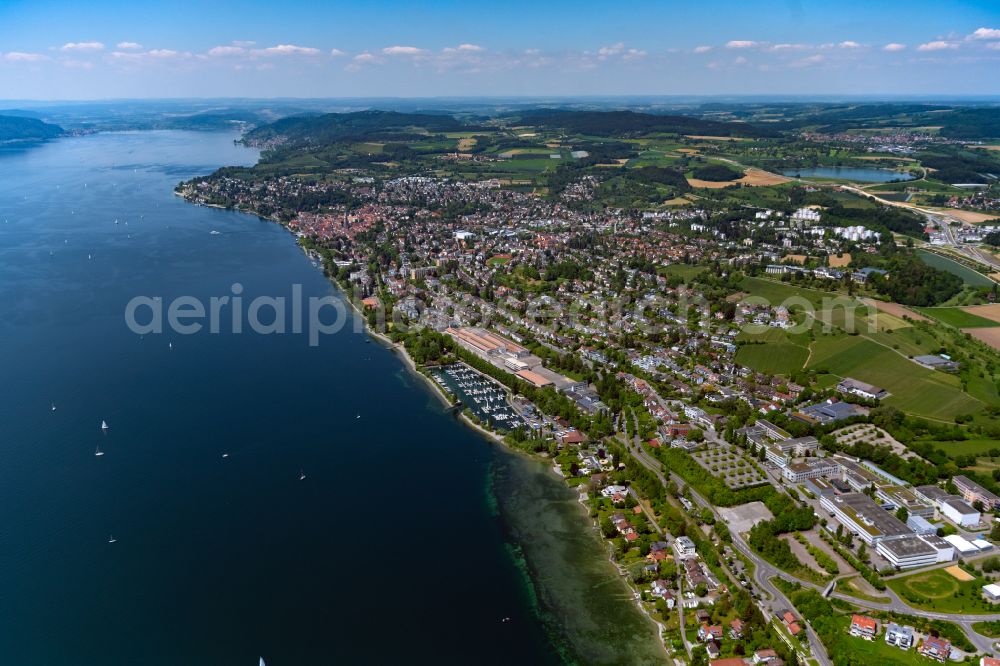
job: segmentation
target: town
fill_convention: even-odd
[[[432,136],[442,147],[421,154],[420,138],[365,166],[355,156],[320,173],[224,172],[182,183],[177,192],[195,203],[241,209],[284,224],[365,318],[373,334],[406,352],[453,412],[547,462],[576,492],[645,613],[657,623],[665,647],[678,664],[909,663],[964,661],[995,665],[1000,635],[1000,526],[995,522],[1000,503],[1000,346],[995,257],[984,242],[994,230],[948,211],[973,204],[988,221],[996,185],[986,184],[974,198],[926,199],[911,207],[892,204],[921,198],[918,182],[903,178],[923,150],[968,150],[970,144],[906,132],[873,140],[854,134],[803,133],[802,146],[822,144],[895,163],[909,191],[873,189],[764,171],[745,143],[677,136],[599,143],[548,127],[512,129],[502,123]],[[305,150],[271,138],[264,158],[274,163]],[[389,151],[377,136],[345,138],[344,151],[364,139],[364,150]],[[663,162],[632,168],[621,165],[646,154]]]

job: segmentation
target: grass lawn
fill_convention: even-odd
[[[661,275],[668,277],[675,276],[679,277],[684,280],[690,279],[706,270],[704,266],[690,265],[681,263],[679,264],[671,264],[658,267],[657,272]]]
[[[874,334],[868,334],[869,337],[898,351],[909,356],[914,356],[928,354],[940,348],[941,344],[934,336],[923,332],[915,327],[909,325],[905,328],[899,328],[891,330],[884,330]],[[880,313],[879,319],[883,318]]]
[[[914,309],[927,316],[946,324],[959,328],[990,327],[1000,326],[1000,322],[993,321],[965,311],[957,307],[918,307]]]
[[[981,588],[983,581],[978,576],[970,581],[961,582],[940,568],[886,581],[889,587],[899,594],[901,598],[915,608],[946,613],[985,613],[994,612],[997,608],[982,598]]]
[[[736,355],[736,362],[757,371],[773,375],[782,375],[787,376],[802,369],[808,356],[808,351],[805,347],[788,343],[770,343],[766,344],[750,344],[741,346]]]
[[[825,335],[817,338],[812,347],[812,357],[809,363],[809,368],[819,368],[841,377],[850,377],[883,387],[893,394],[882,402],[896,407],[907,413],[939,419],[949,420],[960,414],[976,413],[982,411],[984,404],[961,390],[959,377],[926,369],[873,341],[860,336],[836,335]]]
[[[949,456],[974,455],[979,456],[986,455],[991,449],[1000,449],[1000,444],[997,440],[985,439],[973,439],[961,441],[933,441],[932,445],[946,452]]]
[[[973,623],[972,628],[979,633],[985,636],[993,638],[1000,638],[1000,622],[994,621],[987,621],[983,622],[979,622]]]
[[[840,591],[863,600],[867,600],[876,603],[887,603],[891,600],[887,597],[877,596],[872,596],[861,589],[863,583],[859,583],[860,576],[855,576],[839,581],[838,586],[839,591]]]

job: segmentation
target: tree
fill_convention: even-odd
[[[897,509],[896,513],[896,517],[901,521],[905,523],[908,518],[908,510],[902,506]]]

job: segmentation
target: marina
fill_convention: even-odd
[[[464,363],[457,363],[431,371],[434,381],[457,400],[481,421],[487,423],[496,429],[509,431],[524,426],[524,420],[510,404],[507,389],[494,380],[483,375]]]

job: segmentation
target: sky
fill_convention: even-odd
[[[1000,94],[1000,0],[961,1],[923,0],[725,0],[628,2],[543,0],[494,2],[434,0],[420,2],[377,0],[346,2],[223,0],[212,2],[91,0],[87,2],[0,0],[0,98],[30,100],[197,97],[354,97],[662,95],[750,95],[981,96]]]

